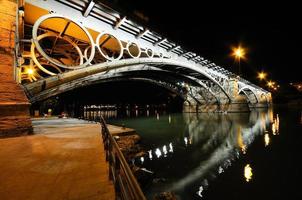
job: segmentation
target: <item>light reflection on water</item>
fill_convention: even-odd
[[[270,137],[268,133],[267,132],[264,136],[265,146],[268,146],[270,142]]]
[[[173,191],[176,195],[178,199],[186,199],[201,198],[203,193],[211,182],[218,176],[227,170],[235,160],[240,159],[241,155],[246,153],[250,145],[258,135],[263,135],[264,139],[264,147],[270,145],[270,136],[279,134],[279,116],[274,114],[272,110],[256,110],[249,113],[236,113],[224,115],[222,114],[198,114],[190,113],[163,115],[156,113],[155,119],[143,117],[124,119],[111,121],[116,124],[122,123],[131,128],[135,128],[142,137],[146,147],[149,148],[148,153],[145,157],[141,157],[134,161],[135,164],[155,172],[157,178],[164,178],[166,181],[159,183],[151,183],[145,190],[147,197],[151,199],[155,193],[166,191]],[[248,182],[252,179],[253,172],[250,163],[246,163],[244,169],[244,173],[240,175]]]
[[[250,164],[247,164],[244,169],[244,176],[246,180],[246,182],[249,182],[252,178],[253,173],[252,172],[252,167],[251,169]]]

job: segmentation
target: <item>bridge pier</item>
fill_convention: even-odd
[[[270,105],[266,102],[261,102],[254,104],[252,104],[248,105],[251,107],[249,108],[268,108],[269,106]]]
[[[272,100],[271,93],[269,93],[265,95],[264,94],[262,95],[258,95],[259,97],[259,99],[257,103],[255,104],[250,105],[251,108],[267,108],[271,106],[272,104]]]
[[[32,131],[31,122],[29,115],[29,108],[30,104],[23,90],[20,86],[15,79],[16,70],[14,64],[15,66],[15,59],[14,52],[15,44],[16,22],[16,11],[18,4],[14,1],[6,0],[2,0],[0,3],[0,18],[3,19],[0,25],[0,93],[0,137],[3,137],[19,135],[30,133]]]
[[[189,102],[187,99],[183,104],[183,112],[186,113],[196,113],[197,111],[197,103]]]
[[[209,104],[199,105],[198,104],[196,108],[197,112],[201,113],[205,112],[203,113],[208,112],[214,112],[218,110],[219,110],[219,106],[215,103],[213,104]]]
[[[225,111],[230,112],[250,112],[250,110],[249,105],[245,96],[243,95],[238,95],[237,97],[230,101],[232,102],[230,103],[229,104],[225,106]],[[222,110],[224,110],[223,108]]]
[[[186,113],[203,113],[214,112],[218,110],[219,110],[219,106],[216,104],[208,104],[210,105],[204,104],[190,104],[186,102],[183,105],[183,112]]]
[[[230,103],[226,106],[226,111],[229,112],[249,112],[250,110],[247,99],[248,98],[244,95],[239,94],[239,90],[238,79],[236,78],[231,78],[229,81],[229,93],[231,97]]]

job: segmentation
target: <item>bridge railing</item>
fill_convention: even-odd
[[[106,123],[103,117],[101,116],[99,117],[90,117],[86,120],[100,122],[101,126],[101,131],[106,155],[106,159],[109,163],[109,177],[113,182],[115,186],[116,191],[117,199],[126,200],[147,200],[143,193],[127,162],[120,149],[116,141],[109,131]]]

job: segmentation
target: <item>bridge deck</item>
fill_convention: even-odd
[[[18,137],[12,138],[0,139],[0,199],[32,199],[52,199],[102,199],[106,200],[115,199],[115,193],[113,184],[108,180],[108,164],[105,159],[103,144],[100,140],[100,126],[75,119],[34,119],[33,123],[35,135]]]

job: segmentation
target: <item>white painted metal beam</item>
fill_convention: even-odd
[[[89,15],[93,8],[95,4],[93,1],[94,0],[91,0],[86,9],[83,15],[85,17],[87,17]]]
[[[155,43],[154,42],[154,46],[158,46],[160,44],[168,40],[165,38],[164,38],[160,40]]]
[[[150,31],[147,29],[145,29],[139,33],[136,37],[138,39],[142,37]]]
[[[114,27],[115,30],[119,28],[121,25],[122,27],[122,24],[126,21],[126,17],[124,17],[118,21]]]

